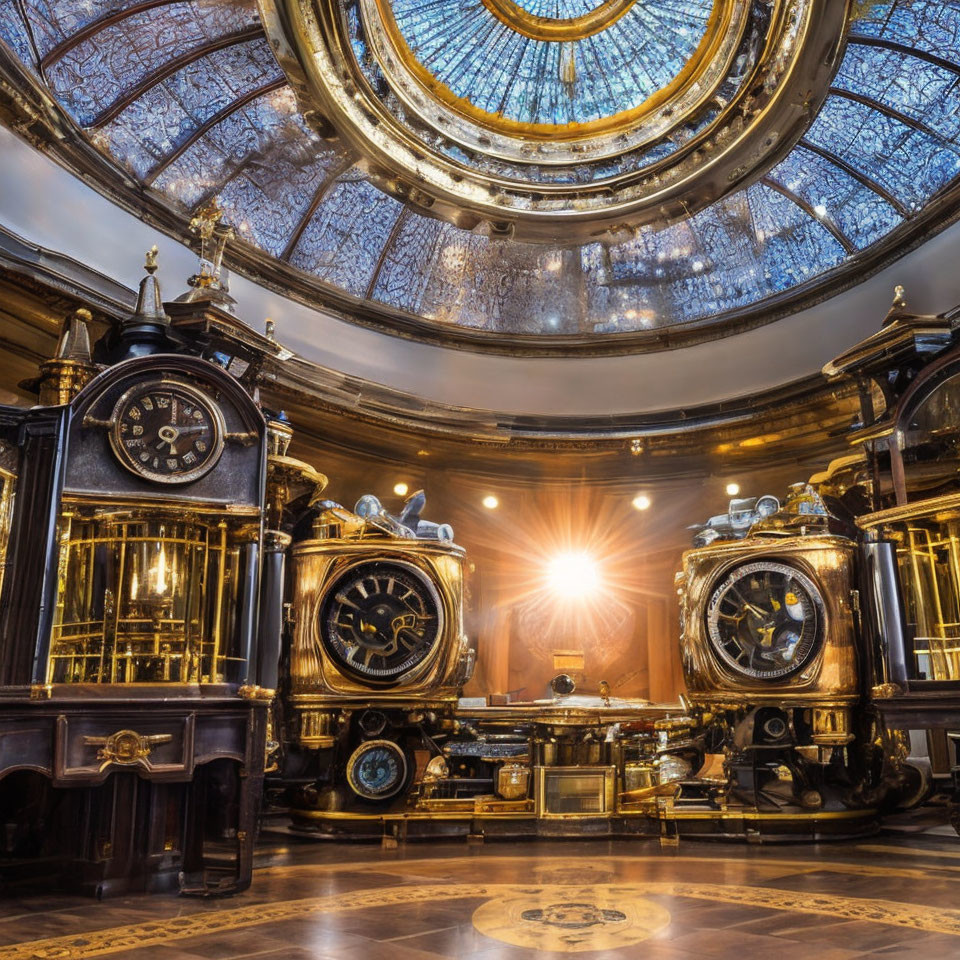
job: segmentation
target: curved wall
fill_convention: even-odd
[[[586,415],[651,412],[684,408],[744,396],[815,373],[827,361],[877,328],[888,308],[895,283],[905,283],[911,309],[921,312],[941,312],[960,302],[960,271],[956,266],[960,227],[957,223],[862,284],[815,307],[745,333],[672,350],[633,356],[565,358],[514,358],[440,348],[358,327],[280,296],[234,274],[230,283],[241,317],[256,328],[266,316],[276,320],[278,339],[305,359],[433,401],[508,413]],[[160,279],[170,300],[186,289],[185,278],[195,272],[196,258],[185,246],[161,234],[113,204],[7,130],[0,127],[0,221],[31,242],[74,257],[130,286],[142,275],[143,252],[156,242],[160,249]]]

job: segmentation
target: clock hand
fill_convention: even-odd
[[[736,586],[732,586],[731,591],[740,601],[743,607],[748,610],[756,617],[766,618],[771,614],[749,602]]]
[[[175,426],[171,424],[162,426],[158,429],[157,434],[161,442],[155,446],[160,450],[164,444],[169,444],[171,456],[176,456],[177,453],[175,444],[180,435],[181,431]]]

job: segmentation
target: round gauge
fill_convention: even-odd
[[[371,800],[382,800],[393,796],[400,791],[406,781],[407,767],[405,755],[399,746],[389,740],[371,740],[358,747],[350,757],[347,764],[347,779],[352,790],[360,797]]]
[[[161,379],[140,384],[126,391],[116,403],[111,419],[111,445],[119,461],[130,471],[148,480],[159,483],[186,483],[201,478],[215,466],[223,449],[225,428],[222,412],[211,398],[194,386],[174,380]]]
[[[345,672],[365,681],[378,682],[394,682],[425,662],[437,643],[442,627],[442,607],[436,588],[422,572],[413,566],[398,562],[372,561],[352,567],[331,585],[321,611],[320,634],[328,652]]]
[[[819,642],[823,619],[823,601],[818,589],[810,578],[793,566],[771,561],[756,561],[736,567],[714,588],[707,608],[707,626],[712,645],[724,664],[740,675],[763,680],[775,680],[789,675],[800,669],[813,655]]]

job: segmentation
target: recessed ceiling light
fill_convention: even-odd
[[[652,502],[649,496],[643,494],[639,494],[631,501],[634,508],[641,511],[646,510],[650,507]]]
[[[486,495],[482,501],[482,505],[489,510],[496,509],[499,505],[499,501],[497,497],[493,495]]]
[[[398,482],[393,489],[394,493],[398,496],[405,496],[408,492],[409,488],[407,483],[402,482]]]

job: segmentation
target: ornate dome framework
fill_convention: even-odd
[[[322,92],[304,71],[307,30],[291,32],[287,14],[268,3],[265,22],[252,0],[119,0],[101,5],[79,0],[0,0],[0,37],[8,50],[6,73],[29,77],[61,141],[57,149],[77,168],[80,142],[94,146],[100,167],[84,159],[86,175],[171,231],[216,194],[240,235],[227,260],[268,283],[366,324],[436,342],[513,352],[616,352],[669,346],[767,321],[854,280],[953,217],[960,160],[960,3],[931,0],[852,1],[848,26],[819,49],[820,68],[786,71],[787,80],[823,78],[804,92],[805,120],[769,148],[747,137],[762,156],[722,187],[703,178],[703,156],[690,164],[697,191],[679,196],[668,227],[644,224],[654,207],[641,204],[624,217],[584,216],[585,230],[631,225],[599,238],[578,238],[564,224],[558,239],[523,242],[524,218],[496,220],[412,181],[404,164],[383,165],[356,135],[319,110]],[[333,4],[342,15],[335,36],[348,44],[342,63],[363,105],[402,115],[401,83],[418,81],[362,44],[376,32],[371,8],[390,10],[401,36],[453,98],[429,97],[429,107],[465,119],[453,130],[462,140],[469,132],[464,100],[489,106],[496,84],[457,79],[437,52],[445,32],[469,33],[449,10],[470,10],[494,23],[505,44],[520,38],[553,51],[573,46],[573,57],[532,60],[561,92],[575,73],[573,98],[516,102],[471,118],[489,137],[509,143],[510,122],[561,127],[564,134],[524,141],[557,150],[629,136],[646,124],[650,137],[636,136],[664,170],[736,101],[736,90],[704,129],[690,123],[697,110],[719,110],[716,95],[698,101],[678,79],[728,65],[721,55],[696,59],[706,40],[722,43],[717,10],[726,10],[739,42],[765,8],[772,24],[797,24],[789,55],[814,57],[804,17],[821,8],[812,0],[608,2],[592,8],[589,0],[437,0],[418,6],[403,0]],[[654,7],[688,23],[689,39],[655,30],[650,81],[590,96],[585,51],[607,45],[617,30],[635,30]],[[579,165],[554,194],[582,187],[606,163],[622,175],[627,149],[613,156],[598,147],[595,167]],[[460,58],[482,79],[508,57],[481,45]],[[757,116],[784,119],[774,108],[789,84],[772,79],[743,88],[771,101]],[[672,95],[691,97],[683,125],[657,139]],[[607,130],[570,130],[572,104],[578,104],[574,124],[615,121]],[[744,75],[756,82],[775,74],[755,72],[774,62],[758,57]],[[571,166],[540,160],[521,167],[554,174]],[[432,11],[435,37],[413,22],[417,11]],[[538,38],[558,26],[583,37],[553,41]],[[473,169],[488,175],[482,164],[507,161],[492,149]],[[843,58],[829,62],[843,39]],[[424,144],[442,154],[437,138]]]

